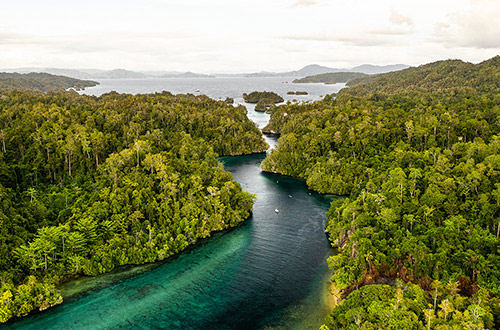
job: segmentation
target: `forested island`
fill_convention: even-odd
[[[75,276],[101,274],[123,265],[147,263],[166,259],[214,232],[238,225],[250,215],[254,196],[244,191],[215,157],[265,152],[268,147],[255,124],[246,117],[246,108],[229,106],[225,101],[215,101],[205,96],[173,95],[167,92],[137,96],[112,92],[98,97],[80,95],[73,91],[63,92],[9,91],[0,94],[0,237],[0,324],[14,317],[22,317],[34,310],[42,310],[63,302],[57,285]]]
[[[327,73],[315,75],[293,80],[293,83],[323,83],[327,84],[346,83],[354,79],[358,79],[362,78],[369,77],[367,74],[359,72],[333,72],[331,73]]]
[[[67,89],[71,88],[79,90],[98,85],[98,82],[89,80],[82,80],[58,75],[54,75],[46,73],[27,73],[25,74],[0,72],[0,92],[17,89],[30,90],[37,90],[46,92],[51,90],[62,89]]]
[[[333,273],[332,281],[343,300],[327,319],[323,329],[498,329],[500,325],[500,173],[500,56],[475,65],[456,60],[448,60],[377,76],[340,92],[336,97],[328,96],[321,101],[307,104],[288,104],[274,107],[267,130],[281,134],[278,146],[262,163],[263,170],[306,179],[309,186],[316,191],[348,196],[331,204],[326,231],[339,253],[328,260]]]
[[[245,102],[250,103],[256,103],[254,110],[263,112],[267,110],[271,106],[277,103],[284,102],[284,99],[279,95],[273,92],[266,92],[268,91],[261,92],[255,91],[248,94],[244,93],[243,96]]]
[[[285,101],[282,97],[277,94],[273,92],[266,92],[268,91],[261,92],[255,91],[248,94],[244,93],[243,96],[245,102],[250,103],[257,103],[262,100],[267,102],[268,103],[279,103]]]

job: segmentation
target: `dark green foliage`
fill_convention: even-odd
[[[327,84],[346,83],[354,79],[358,79],[362,78],[369,77],[368,75],[363,73],[357,72],[334,72],[332,73],[327,73],[315,75],[293,80],[293,83],[323,83]]]
[[[280,103],[284,101],[282,97],[277,94],[273,92],[266,92],[268,91],[260,92],[255,91],[249,94],[244,93],[243,96],[245,102],[250,103],[258,103],[260,100],[267,105],[275,104],[276,103]]]
[[[336,284],[347,292],[360,285],[373,283],[376,278],[396,278],[417,283],[425,290],[431,290],[430,283],[434,280],[445,282],[458,282],[458,293],[464,297],[474,296],[481,288],[494,295],[500,295],[500,192],[500,127],[498,123],[500,112],[500,62],[498,57],[476,65],[455,61],[444,61],[379,76],[369,83],[341,91],[335,100],[329,97],[320,102],[301,105],[288,104],[274,108],[268,129],[281,134],[277,150],[272,152],[262,164],[264,170],[305,178],[310,187],[320,192],[348,195],[347,199],[333,203],[328,214],[327,232],[340,253],[329,260]],[[497,326],[500,317],[497,311],[494,315]]]
[[[464,92],[477,95],[485,92],[489,93],[498,91],[500,87],[500,73],[497,68],[500,64],[500,55],[476,65],[458,60],[450,60],[440,61],[399,71],[364,78],[348,83],[354,87],[344,91],[352,95],[367,95],[373,93],[392,93],[396,92],[404,94],[416,92],[447,92],[452,94]]]
[[[0,92],[8,90],[17,89],[25,90],[28,89],[44,91],[73,88],[78,90],[98,85],[98,82],[87,80],[81,80],[73,78],[45,73],[30,73],[26,74],[12,73],[4,73],[0,73]]]
[[[352,79],[347,82],[346,81],[346,86],[353,86],[364,83],[368,83],[372,81],[376,78],[377,78],[378,74],[374,74],[365,77],[361,77]]]
[[[399,288],[393,287],[386,285],[371,285],[365,286],[353,292],[341,305],[334,309],[333,313],[327,318],[326,323],[330,330],[339,329],[392,329],[396,330],[403,329],[423,329],[422,321],[418,317],[427,306],[424,291],[417,286],[409,284],[408,287],[401,283]]]
[[[182,95],[174,96],[169,93],[136,96],[124,94],[111,93],[98,97],[82,96],[74,92],[41,93],[35,92],[9,92],[0,96],[0,323],[14,316],[22,316],[34,309],[42,310],[62,301],[56,285],[61,281],[77,274],[94,275],[112,270],[118,266],[163,260],[216,231],[235,226],[249,216],[253,203],[253,196],[243,191],[217,160],[217,156],[263,152],[268,148],[257,127],[247,119],[243,106],[236,108],[203,96]]]
[[[266,111],[268,107],[268,103],[264,99],[260,99],[257,103],[254,109],[256,111]]]
[[[484,292],[479,293],[472,297],[464,297],[458,294],[456,283],[451,282],[445,285],[438,281],[434,282],[431,296],[417,285],[397,281],[395,285],[366,285],[355,291],[340,305],[334,309],[332,314],[327,317],[325,326],[330,330],[341,329],[391,329],[395,330],[406,329],[477,329],[494,328],[493,314],[498,312],[499,299],[490,297]]]

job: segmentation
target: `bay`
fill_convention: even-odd
[[[255,78],[232,77],[228,78],[157,78],[135,79],[96,79],[100,84],[94,87],[87,88],[80,93],[98,96],[111,91],[115,91],[119,93],[141,94],[168,91],[174,94],[184,94],[189,93],[197,95],[203,94],[215,99],[233,98],[237,102],[243,102],[242,94],[257,91],[272,91],[283,97],[285,101],[295,99],[299,101],[317,100],[328,94],[335,92],[346,85],[344,84],[336,84],[328,85],[322,84],[296,83],[292,83],[294,78]],[[306,91],[309,95],[288,95],[288,91]]]
[[[309,191],[302,180],[261,172],[260,164],[265,154],[221,158],[225,167],[244,188],[257,196],[252,217],[236,228],[218,233],[166,262],[117,270],[112,273],[90,278],[80,278],[63,286],[64,303],[51,309],[5,325],[5,329],[317,329],[331,308],[328,291],[330,273],[325,260],[333,253],[324,231],[327,209],[334,196],[319,195]],[[232,87],[225,95],[226,81],[220,86],[212,85],[220,78],[210,79],[192,79],[194,84],[176,90],[163,84],[145,86],[137,79],[103,81],[96,93],[113,90],[120,92],[141,93],[169,90],[174,93],[187,93],[194,89],[215,98],[234,97],[236,102],[244,103],[236,94],[257,90],[280,91],[277,86],[286,85],[281,78],[246,78],[238,84],[232,77]],[[329,86],[312,84],[304,101],[320,98],[323,93],[337,91],[341,86]],[[268,122],[269,115],[253,111],[250,105],[248,115],[261,128]],[[276,144],[276,136],[265,136],[271,146]],[[250,87],[246,79],[255,80]],[[168,79],[170,84],[178,79]],[[305,88],[295,88],[291,90],[305,90]]]

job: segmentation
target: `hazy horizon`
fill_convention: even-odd
[[[494,0],[388,1],[374,3],[366,0],[278,0],[270,3],[263,0],[247,1],[214,0],[209,3],[198,0],[187,1],[173,0],[146,0],[139,4],[135,1],[93,0],[82,2],[24,0],[3,2],[0,41],[0,69],[35,68],[93,69],[110,70],[121,68],[133,71],[169,71],[207,73],[241,73],[265,71],[280,72],[296,70],[310,64],[346,69],[365,64],[381,65],[400,64],[416,66],[438,60],[455,59],[476,63],[500,54],[500,3]]]
[[[72,70],[79,71],[83,73],[88,71],[92,71],[107,72],[117,70],[123,70],[140,73],[178,73],[180,74],[190,72],[198,74],[205,74],[210,75],[217,74],[240,75],[246,74],[266,72],[275,73],[284,73],[293,71],[297,71],[306,67],[313,65],[318,65],[324,67],[328,67],[328,66],[320,64],[315,63],[311,63],[306,65],[299,67],[281,71],[273,70],[259,70],[243,72],[223,72],[213,71],[201,72],[190,70],[185,71],[169,70],[153,70],[133,70],[126,68],[118,68],[120,67],[113,68],[101,69],[89,67],[85,68],[77,68],[55,67],[24,67],[8,68],[0,67],[0,73],[2,69],[3,70],[13,71],[16,72],[15,70],[28,70],[32,69],[37,70],[48,70],[52,69],[57,70]],[[331,67],[329,68],[336,69],[343,69],[350,70],[356,67],[364,65],[385,66],[371,63],[362,63],[353,67],[335,68]],[[406,65],[403,63],[394,63],[392,64],[386,64],[389,65]]]

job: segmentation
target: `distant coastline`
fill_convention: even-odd
[[[120,68],[110,70],[94,69],[77,69],[55,68],[41,68],[35,67],[0,69],[0,72],[15,73],[45,73],[64,76],[77,79],[126,79],[130,78],[134,79],[153,78],[215,78],[234,77],[257,78],[268,78],[275,77],[296,79],[319,74],[338,72],[359,72],[367,74],[375,74],[401,70],[409,67],[408,65],[400,64],[380,66],[376,65],[364,64],[350,69],[344,68],[342,69],[323,66],[316,64],[310,64],[298,70],[282,72],[274,72],[264,71],[249,73],[201,73],[189,71],[182,72],[178,71],[157,70],[155,71],[136,71]]]

